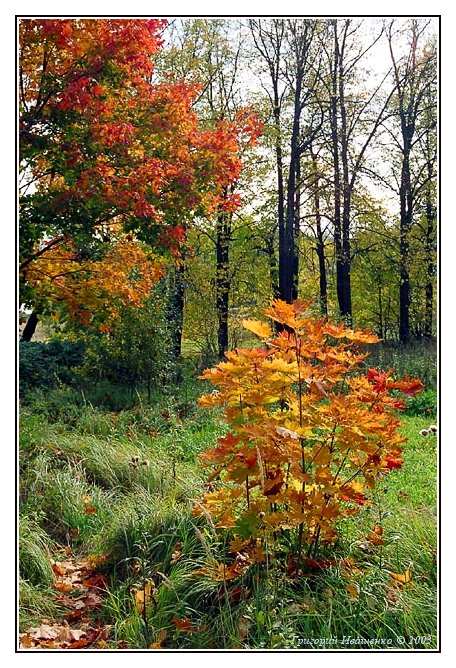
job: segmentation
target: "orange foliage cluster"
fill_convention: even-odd
[[[128,306],[141,307],[153,287],[163,274],[163,263],[146,251],[140,243],[123,237],[111,246],[102,260],[81,260],[70,242],[52,247],[31,263],[27,271],[27,280],[33,286],[40,297],[49,299],[55,302],[64,302],[71,316],[85,325],[91,324],[95,314],[101,331],[110,331],[110,321],[118,316],[119,306]]]
[[[27,269],[22,275],[31,286],[39,286],[42,294],[66,301],[72,314],[87,322],[107,295],[115,296],[114,305],[108,309],[114,316],[117,302],[140,304],[148,286],[156,280],[162,266],[143,272],[143,279],[133,284],[127,277],[132,266],[147,264],[138,245],[121,243],[100,263],[87,262],[76,266],[72,241],[41,255],[43,239],[62,236],[77,243],[80,229],[99,240],[105,231],[122,229],[158,249],[167,247],[175,257],[186,235],[186,227],[195,216],[214,212],[219,206],[231,211],[241,205],[237,193],[227,197],[226,190],[240,175],[242,149],[256,140],[261,128],[257,119],[250,109],[243,109],[234,122],[223,121],[208,129],[201,127],[193,105],[200,88],[192,83],[159,81],[154,72],[154,60],[161,45],[160,35],[167,22],[156,19],[22,19],[20,23],[20,129],[21,165],[33,176],[38,213],[31,216],[33,228],[42,221],[43,230],[33,229],[31,236],[36,241],[26,261]]]
[[[67,187],[57,200],[60,207],[69,199],[104,201],[116,215],[161,225],[171,230],[186,214],[212,210],[224,201],[223,190],[238,178],[241,169],[240,148],[256,139],[260,129],[257,119],[249,110],[243,110],[236,122],[221,122],[211,129],[203,130],[192,107],[199,90],[197,85],[184,82],[152,82],[155,56],[161,45],[160,34],[167,22],[160,20],[126,19],[25,19],[20,22],[21,105],[20,128],[24,155],[37,137],[42,135],[44,126],[60,128],[54,138],[50,132],[43,133],[58,152],[59,166],[63,163]],[[45,172],[44,149],[38,162],[40,171]],[[41,186],[50,187],[47,180]]]
[[[281,330],[277,333],[265,322],[246,320],[243,325],[263,341],[259,348],[233,350],[217,367],[205,371],[202,377],[219,389],[199,399],[202,406],[223,406],[231,431],[219,440],[216,447],[204,453],[203,460],[215,468],[210,478],[212,488],[195,508],[195,514],[210,516],[217,527],[232,529],[234,535],[255,540],[268,532],[274,536],[277,530],[297,529],[299,552],[303,543],[315,548],[319,541],[331,543],[336,539],[335,523],[338,519],[354,514],[369,501],[369,492],[379,477],[402,465],[401,445],[405,441],[398,432],[399,422],[395,412],[404,405],[390,390],[413,395],[422,389],[421,381],[412,379],[396,380],[388,373],[371,370],[363,373],[362,365],[367,355],[359,350],[359,344],[377,343],[377,336],[311,317],[308,313],[309,304],[297,301],[293,305],[277,300],[265,313]]]

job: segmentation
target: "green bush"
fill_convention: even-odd
[[[149,396],[154,388],[162,389],[174,372],[174,362],[170,344],[170,323],[166,316],[166,301],[164,295],[164,286],[158,284],[141,308],[124,307],[120,309],[119,316],[112,322],[108,333],[92,331],[86,333],[86,355],[84,367],[82,371],[86,378],[95,381],[108,381],[114,384],[120,384],[134,392],[137,387],[147,387]]]
[[[74,369],[82,364],[84,357],[84,345],[79,342],[53,340],[49,342],[20,342],[19,353],[19,372],[20,382],[19,387],[21,396],[25,395],[28,391],[34,388],[51,388],[60,383],[71,384],[75,381]]]
[[[432,417],[436,415],[437,411],[437,395],[436,391],[432,389],[428,389],[407,400],[406,413],[410,415],[419,416],[427,416]]]

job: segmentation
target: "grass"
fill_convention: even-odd
[[[51,619],[55,617],[59,614],[59,608],[54,599],[55,592],[49,587],[38,586],[33,584],[27,580],[20,578],[19,585],[20,598],[19,603],[19,625],[21,629],[26,629],[38,625],[46,618]]]
[[[50,585],[53,580],[53,574],[50,561],[52,549],[52,541],[46,532],[31,514],[23,513],[19,526],[19,561],[21,574],[23,574],[32,585]]]
[[[50,589],[52,583],[51,556],[59,545],[70,545],[76,553],[106,556],[103,567],[110,581],[101,616],[111,627],[111,646],[147,647],[161,640],[166,648],[351,648],[349,637],[365,648],[368,641],[392,648],[436,648],[436,438],[419,436],[419,431],[433,420],[431,416],[404,415],[403,431],[408,438],[403,469],[393,471],[378,487],[373,504],[339,527],[340,538],[333,551],[334,566],[304,578],[289,577],[280,556],[265,569],[255,566],[240,579],[223,584],[195,574],[196,570],[222,558],[225,538],[203,520],[192,516],[193,501],[203,492],[204,476],[198,463],[198,453],[214,443],[226,429],[218,414],[197,409],[188,397],[169,395],[150,405],[143,401],[133,408],[117,412],[98,409],[88,402],[72,403],[66,393],[62,400],[53,392],[51,413],[42,396],[23,407],[21,425],[21,544],[20,623],[22,629],[59,613]],[[385,545],[371,550],[364,550],[365,536],[379,520],[385,528]],[[136,609],[134,591],[150,585],[145,612]],[[395,585],[390,572],[402,574],[410,568],[413,579],[404,586]],[[343,567],[342,557],[353,559],[353,568]],[[189,620],[191,632],[182,627],[182,620]]]

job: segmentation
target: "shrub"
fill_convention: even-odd
[[[28,392],[24,402],[28,411],[36,416],[40,416],[43,421],[51,423],[59,421],[70,425],[74,425],[81,413],[84,403],[83,395],[73,388],[66,386],[44,390],[42,387],[35,389]]]
[[[83,373],[87,378],[98,381],[105,380],[133,388],[144,385],[148,388],[149,397],[153,388],[162,387],[167,381],[173,366],[172,354],[170,352],[170,328],[165,310],[166,304],[163,293],[164,288],[160,283],[151,293],[141,308],[133,307],[120,308],[118,316],[111,324],[108,332],[92,331],[86,332],[87,352]]]
[[[78,342],[54,340],[49,342],[20,342],[19,354],[20,395],[24,396],[31,388],[53,387],[59,383],[70,384],[75,380],[74,369],[82,364],[84,355],[84,345]]]
[[[435,416],[437,412],[437,395],[436,391],[432,389],[429,389],[416,396],[410,397],[407,401],[406,413],[410,415],[421,416]]]
[[[388,373],[371,369],[365,374],[359,373],[366,355],[358,350],[358,345],[377,342],[376,336],[306,316],[307,304],[296,301],[292,306],[277,299],[266,313],[281,330],[274,335],[268,323],[244,320],[244,326],[260,338],[264,345],[255,349],[238,349],[227,354],[227,360],[202,375],[220,389],[200,399],[202,406],[223,405],[231,431],[203,456],[206,463],[216,466],[209,483],[220,477],[220,483],[195,506],[195,514],[211,517],[217,528],[230,529],[234,538],[229,551],[237,556],[231,566],[215,565],[212,577],[235,578],[252,562],[265,560],[265,552],[277,543],[279,534],[299,557],[305,544],[308,556],[314,555],[320,543],[333,544],[337,536],[335,521],[353,515],[369,501],[369,493],[379,477],[402,465],[401,446],[404,440],[398,432],[397,409],[405,407],[404,402],[391,395],[392,390],[412,395],[422,389],[422,382],[410,379],[396,380]]]

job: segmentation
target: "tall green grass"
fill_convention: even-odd
[[[204,519],[192,517],[192,504],[203,492],[205,475],[198,463],[198,453],[214,443],[226,429],[218,413],[201,412],[179,397],[150,406],[140,403],[130,410],[114,413],[83,402],[70,410],[66,395],[63,406],[46,416],[39,405],[27,404],[22,413],[21,438],[21,625],[59,613],[51,594],[52,574],[50,559],[59,542],[82,554],[105,555],[104,568],[109,584],[101,615],[112,628],[110,641],[115,647],[120,641],[134,648],[144,648],[164,637],[164,647],[195,648],[295,648],[318,647],[337,639],[330,647],[344,647],[343,638],[391,640],[394,647],[436,647],[436,439],[418,434],[434,417],[403,416],[403,431],[408,439],[404,452],[405,467],[389,474],[379,486],[372,506],[366,506],[355,519],[341,524],[339,541],[329,555],[335,561],[332,567],[305,577],[288,577],[283,555],[271,555],[267,566],[254,566],[241,578],[224,584],[195,573],[201,567],[226,560],[227,532],[216,532]],[[379,520],[385,528],[385,545],[368,552],[361,547],[368,532]],[[153,593],[143,613],[136,608],[134,591],[153,582]],[[391,593],[391,572],[402,573],[411,568],[412,581]],[[351,557],[358,570],[348,574],[340,565],[340,559]],[[360,596],[352,601],[346,587],[355,583]],[[191,633],[177,627],[182,619],[190,619]],[[96,511],[86,514],[87,498]]]

